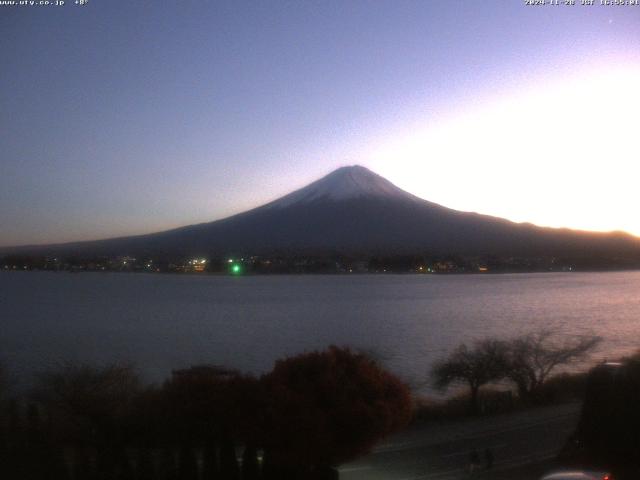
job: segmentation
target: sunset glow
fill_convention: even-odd
[[[388,138],[371,149],[374,168],[400,186],[423,198],[457,209],[479,212],[549,226],[597,230],[624,230],[640,236],[640,219],[636,213],[640,197],[637,186],[638,162],[638,113],[640,109],[640,67],[615,65],[593,70],[579,71],[568,77],[542,77],[515,91],[500,93],[483,101],[470,110],[451,115],[439,122],[429,122],[399,138]]]
[[[208,1],[186,9],[180,2],[152,9],[136,1],[125,9],[94,0],[88,8],[16,8],[0,18],[5,48],[0,50],[0,61],[8,73],[0,79],[1,128],[6,138],[0,163],[0,246],[58,243],[151,233],[225,218],[267,204],[345,165],[361,164],[419,197],[450,207],[544,225],[599,230],[624,230],[640,235],[636,188],[637,120],[640,102],[640,8],[578,2],[573,8],[547,1],[547,9],[529,6],[524,2],[383,2],[375,7],[357,2],[274,2],[228,6]]]

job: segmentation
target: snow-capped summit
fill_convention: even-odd
[[[363,197],[374,198],[384,198],[401,199],[413,201],[420,199],[399,188],[384,178],[364,167],[359,165],[352,165],[339,168],[318,180],[275,201],[267,206],[274,208],[288,207],[297,204],[310,203],[319,200],[328,200],[337,201]]]

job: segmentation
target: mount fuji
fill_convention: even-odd
[[[382,177],[361,166],[341,167],[320,179],[275,201],[243,213],[219,220],[146,235],[36,247],[13,247],[12,252],[64,253],[78,255],[213,255],[221,257],[230,254],[307,253],[388,254],[411,253],[516,256],[601,256],[640,259],[640,239],[621,232],[599,233],[539,227],[484,215],[453,210],[409,194]]]

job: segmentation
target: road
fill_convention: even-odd
[[[517,479],[526,480],[527,465],[531,465],[532,478],[538,478],[538,471],[556,455],[576,426],[580,409],[579,402],[565,405],[539,408],[515,413],[458,421],[447,424],[413,428],[388,439],[369,455],[340,468],[340,480],[422,480],[435,479],[442,480],[466,478],[510,478],[508,471],[518,472]],[[491,472],[469,475],[468,468],[471,452],[476,448],[482,460],[484,448],[490,448],[496,458]]]

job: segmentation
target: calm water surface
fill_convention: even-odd
[[[1,272],[0,277],[0,360],[17,373],[43,370],[65,360],[99,363],[124,360],[134,362],[149,379],[162,380],[173,369],[200,363],[217,363],[257,373],[269,370],[277,358],[334,344],[376,351],[390,368],[411,382],[424,378],[431,362],[462,342],[489,336],[510,336],[541,328],[551,328],[566,336],[596,334],[605,339],[595,357],[599,359],[629,353],[640,348],[640,272],[543,274],[422,276],[412,275],[272,276],[238,277],[104,273]]]

